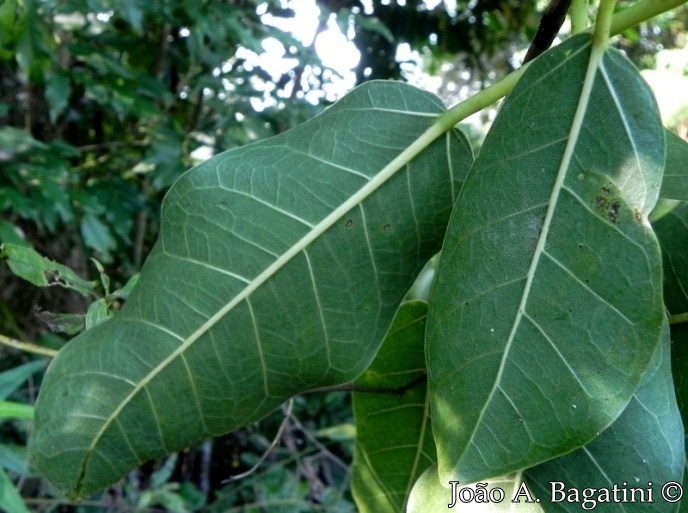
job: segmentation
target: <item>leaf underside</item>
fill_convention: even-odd
[[[466,138],[454,130],[440,138],[327,229],[318,224],[364,186],[435,121],[444,108],[437,97],[400,83],[374,82],[361,86],[318,117],[280,136],[218,155],[184,175],[171,189],[163,204],[161,234],[126,305],[118,315],[77,337],[55,358],[46,375],[37,404],[31,447],[36,466],[61,490],[71,497],[84,497],[112,483],[142,462],[260,419],[292,395],[311,388],[350,382],[366,368],[379,346],[401,299],[425,261],[438,251],[455,196],[473,159]],[[309,235],[314,242],[301,244]]]
[[[620,488],[638,488],[642,491],[633,492],[627,491],[626,496],[629,502],[637,501],[642,511],[664,512],[668,513],[676,510],[677,505],[655,497],[664,483],[682,481],[684,462],[684,443],[683,428],[676,401],[671,375],[670,338],[668,322],[664,322],[661,339],[647,373],[643,378],[627,407],[613,424],[588,445],[569,454],[525,471],[525,477],[530,487],[545,504],[551,503],[553,499],[561,499],[561,493],[553,498],[551,481],[565,483],[564,490],[567,497],[571,494],[570,490],[582,490],[586,488],[612,489],[615,484]],[[552,511],[580,512],[582,503],[562,501],[550,506]],[[626,512],[631,505],[622,503],[600,504],[607,511]]]
[[[436,452],[430,429],[424,351],[424,339],[427,304],[418,300],[402,304],[379,351],[371,365],[354,383],[363,389],[353,393],[353,407],[356,424],[356,442],[352,472],[352,491],[359,513],[403,513],[406,508],[406,502],[413,484],[426,468],[435,462]]]
[[[530,467],[587,444],[622,412],[648,366],[658,341],[663,317],[659,245],[646,219],[657,199],[664,162],[664,134],[653,97],[635,68],[616,51],[606,50],[599,63],[588,72],[591,50],[589,35],[580,35],[549,51],[532,64],[506,100],[466,180],[448,228],[428,315],[427,350],[433,426],[441,481],[472,482]],[[591,89],[585,93],[586,76]]]

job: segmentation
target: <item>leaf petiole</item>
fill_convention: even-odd
[[[669,324],[672,325],[686,323],[688,322],[688,312],[683,312],[683,313],[672,315],[669,316]]]
[[[20,341],[0,334],[0,344],[4,345],[30,353],[42,355],[42,356],[55,357],[58,352],[51,349],[42,347],[32,343]]]
[[[593,37],[593,53],[603,54],[607,47],[610,35],[611,26],[616,0],[601,0],[597,13]]]
[[[588,16],[589,0],[572,0],[572,4],[570,9],[571,31],[573,35],[577,34],[584,31],[588,28]]]

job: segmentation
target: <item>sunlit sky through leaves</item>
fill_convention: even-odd
[[[305,90],[302,94],[314,104],[324,97],[331,102],[338,99],[355,85],[355,74],[353,70],[359,62],[360,54],[353,42],[353,27],[345,34],[338,25],[335,15],[331,14],[324,22],[326,28],[318,33],[319,20],[321,13],[314,0],[287,0],[282,2],[282,7],[292,9],[295,15],[291,18],[276,17],[267,12],[267,4],[260,5],[257,10],[263,22],[281,29],[290,34],[304,46],[313,48],[324,67],[329,69],[323,70],[324,90]],[[286,47],[280,40],[270,37],[261,42],[264,53],[258,54],[245,48],[239,48],[236,57],[244,60],[244,67],[250,71],[252,67],[260,67],[268,73],[275,82],[284,74],[298,66],[298,49],[293,45]],[[252,107],[260,111],[275,101],[266,96],[265,101],[254,100]],[[313,68],[307,66],[302,79],[307,81],[309,73],[314,73]],[[270,92],[274,84],[261,84],[266,92]]]
[[[293,18],[278,17],[268,13],[268,3],[258,5],[257,11],[264,23],[274,26],[290,34],[305,47],[314,49],[323,66],[322,75],[323,83],[315,79],[313,88],[308,87],[315,70],[309,66],[305,67],[302,78],[303,91],[297,92],[297,97],[302,97],[314,104],[324,99],[330,102],[336,101],[355,86],[355,69],[360,59],[360,53],[353,42],[354,34],[354,21],[352,17],[347,20],[334,14],[323,14],[314,0],[282,0],[281,8],[293,10]],[[271,37],[260,42],[264,52],[259,54],[242,47],[238,51],[236,57],[244,61],[243,66],[250,71],[257,66],[267,72],[275,83],[286,73],[298,66],[299,49]],[[441,77],[424,74],[421,55],[406,43],[400,43],[397,48],[396,58],[400,65],[405,81],[429,91],[438,92],[442,81]],[[275,90],[274,84],[261,82],[256,78],[255,88],[266,92],[264,99],[254,99],[252,105],[255,110],[259,111],[276,103],[275,96],[270,94]],[[425,0],[424,4],[430,11],[442,2],[449,13],[456,13],[456,0]],[[372,0],[362,0],[364,15],[373,15]],[[383,5],[393,1],[403,6],[406,0],[382,0]],[[281,95],[286,97],[291,94],[292,83]],[[324,29],[318,30],[322,15],[326,17],[322,21]],[[434,38],[436,34],[430,34],[430,42]],[[351,11],[356,14],[356,6]]]

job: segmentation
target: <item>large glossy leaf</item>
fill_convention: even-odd
[[[560,511],[579,512],[584,501],[582,490],[589,488],[613,490],[615,484],[620,490],[615,497],[623,499],[625,493],[628,503],[613,502],[601,503],[592,502],[601,496],[595,494],[588,499],[586,506],[603,506],[605,511],[627,511],[631,504],[642,511],[669,512],[676,510],[676,504],[662,499],[662,487],[669,482],[681,483],[684,465],[684,439],[683,428],[676,402],[671,374],[669,323],[662,330],[661,340],[647,373],[641,382],[625,410],[613,424],[588,445],[569,454],[525,471],[525,476],[530,487],[546,505],[546,511]],[[579,491],[578,502],[567,500],[576,498],[575,490]],[[633,487],[641,491],[630,492]],[[553,486],[552,482],[562,483]]]
[[[456,192],[472,159],[466,140],[455,132],[449,133],[380,185],[381,171],[431,124],[444,107],[436,97],[400,83],[375,82],[358,88],[322,115],[281,136],[221,154],[183,176],[172,188],[163,203],[161,236],[143,268],[138,284],[121,313],[70,342],[49,367],[38,401],[31,447],[37,467],[68,496],[84,496],[109,484],[140,463],[262,418],[288,397],[312,387],[334,385],[354,379],[367,367],[377,350],[400,301],[424,262],[438,250]],[[356,194],[365,187],[375,190],[360,203]]]
[[[438,450],[439,474],[444,483],[454,478],[467,483],[532,466],[588,443],[623,411],[647,367],[659,339],[663,313],[659,246],[646,218],[657,199],[664,162],[664,135],[654,99],[634,67],[617,52],[610,49],[594,60],[588,35],[582,34],[551,50],[532,64],[506,100],[466,180],[448,228],[428,314],[427,345],[433,429]]]
[[[413,484],[426,468],[436,461],[435,448],[430,427],[424,349],[427,304],[420,301],[411,301],[403,304],[398,311],[382,346],[370,367],[354,383],[360,390],[353,393],[353,405],[356,422],[356,440],[354,460],[352,470],[352,490],[359,513],[403,513],[406,509],[406,503]]]

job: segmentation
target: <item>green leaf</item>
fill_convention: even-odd
[[[117,299],[126,300],[138,282],[139,276],[141,276],[137,273],[131,277],[123,287],[112,292],[112,296]]]
[[[438,98],[401,83],[372,82],[359,87],[321,115],[299,127],[274,138],[226,152],[185,174],[172,188],[163,203],[161,235],[142,271],[137,285],[119,314],[74,339],[57,355],[46,374],[37,403],[31,444],[35,465],[60,489],[71,497],[83,497],[110,484],[140,463],[261,419],[289,397],[310,388],[347,383],[362,373],[372,360],[404,294],[427,259],[439,249],[454,198],[472,158],[468,143],[458,132],[449,132],[385,181],[390,162],[422,134],[444,109]]]
[[[95,215],[90,213],[86,213],[81,220],[80,229],[85,244],[97,252],[102,260],[107,263],[111,262],[113,257],[111,253],[117,246],[116,242],[109,227],[105,224]]]
[[[663,315],[660,252],[646,217],[656,203],[664,162],[664,135],[654,99],[635,68],[616,51],[608,50],[592,62],[589,36],[582,33],[536,59],[505,101],[461,192],[446,235],[428,314],[427,349],[433,430],[438,448],[439,476],[444,480],[475,481],[533,466],[588,443],[621,414],[647,368],[659,338]]]
[[[665,129],[667,150],[666,161],[666,167],[661,187],[660,196],[663,198],[688,201],[688,143],[671,131]]]
[[[0,467],[21,476],[25,476],[29,475],[29,458],[27,446],[23,445],[0,443]]]
[[[45,150],[49,147],[44,143],[33,138],[27,131],[18,129],[9,125],[0,129],[0,151],[13,155],[19,153],[24,153],[41,150]]]
[[[44,361],[35,361],[26,363],[0,373],[0,400],[4,400],[18,388],[32,375],[42,369],[46,365]]]
[[[0,257],[4,258],[13,273],[37,286],[43,287],[56,285],[75,290],[83,295],[87,295],[93,292],[93,285],[80,278],[69,268],[42,256],[32,248],[22,245],[4,243],[0,248]]]
[[[30,513],[21,496],[17,491],[12,481],[5,471],[0,467],[0,509],[7,513]]]
[[[105,299],[100,299],[90,304],[85,317],[85,329],[88,330],[100,324],[109,318],[109,311],[107,303]]]
[[[16,60],[20,67],[34,83],[42,83],[46,72],[50,66],[50,57],[55,48],[56,44],[46,19],[40,14],[40,10],[34,1],[29,1],[26,8],[17,20],[15,29],[17,34],[16,49]]]
[[[5,220],[0,220],[0,243],[9,243],[21,246],[30,247],[31,245],[26,239],[22,230],[15,224]]]
[[[50,72],[46,78],[46,87],[45,96],[49,106],[49,115],[51,122],[55,123],[60,114],[64,111],[68,104],[71,91],[71,86],[69,76],[62,72]]]
[[[42,310],[36,310],[34,313],[37,318],[51,331],[55,333],[62,333],[73,336],[84,330],[85,326],[85,315],[83,314],[55,313]]]
[[[666,482],[682,482],[685,452],[683,428],[675,397],[671,374],[669,325],[665,323],[661,338],[650,367],[625,410],[615,422],[588,445],[569,454],[525,471],[525,476],[532,490],[537,493],[542,502],[550,503],[569,495],[570,488],[577,489],[580,495],[585,488],[592,488],[613,490],[614,485],[621,489],[630,489],[626,492],[618,491],[617,498],[627,497],[629,504],[635,499],[643,511],[666,512],[675,511],[676,505],[661,499],[661,489]],[[583,504],[583,496],[579,495],[579,502],[557,501],[556,511],[580,512],[582,506],[594,507],[598,505],[591,500]],[[608,511],[627,511],[630,506],[624,503],[606,504],[598,503]],[[564,483],[553,487],[559,492],[554,493],[552,482]],[[633,498],[630,488],[638,488]]]
[[[371,390],[354,391],[353,405],[356,422],[356,442],[353,466],[352,490],[360,513],[404,512],[409,494],[414,482],[426,468],[435,462],[435,448],[429,421],[429,402],[426,391],[424,345],[424,339],[427,304],[419,301],[403,303],[396,315],[382,346],[371,366],[353,383],[358,387]]]
[[[19,19],[18,4],[18,0],[3,0],[0,4],[0,59],[5,60],[11,59],[13,55],[13,48],[16,37],[16,27]]]

